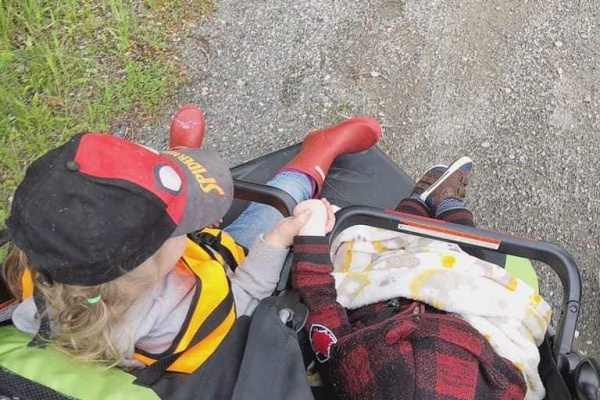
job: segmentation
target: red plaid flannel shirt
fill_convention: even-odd
[[[330,257],[328,239],[323,237],[297,237],[294,246],[293,286],[309,309],[307,329],[314,334],[313,350],[317,350],[317,358],[326,359],[321,365],[321,373],[337,398],[358,400],[421,399],[435,400],[498,399],[512,400],[525,398],[526,387],[522,373],[509,361],[497,355],[483,336],[462,319],[434,311],[423,304],[407,301],[403,310],[382,321],[377,320],[376,315],[385,307],[385,303],[367,306],[350,313],[336,302],[336,293]]]

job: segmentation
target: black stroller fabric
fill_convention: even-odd
[[[36,382],[26,379],[3,368],[0,368],[0,400],[8,399],[13,400],[35,400],[39,399],[50,400],[70,400],[71,398],[44,386]]]
[[[202,367],[191,375],[181,374],[167,374],[151,387],[163,399],[196,399],[200,398],[213,399],[228,399],[232,396],[245,347],[251,322],[250,317],[240,317],[217,351],[212,356]]]
[[[257,400],[272,399],[303,400],[312,398],[297,338],[295,331],[286,326],[279,318],[275,297],[262,300],[251,318],[247,316],[240,317],[230,334],[215,353],[202,368],[190,375],[167,375],[151,387],[161,398],[182,400],[203,398],[211,399]]]
[[[545,388],[546,388],[546,395],[545,400],[571,400],[572,397],[558,369],[552,353],[552,349],[547,336],[539,348],[540,354],[540,362],[538,368],[539,373]]]
[[[262,301],[253,316],[242,362],[232,399],[237,400],[277,399],[296,400],[311,399],[312,397],[306,374],[296,333],[281,322],[275,302],[277,298],[273,297]]]
[[[346,155],[338,157],[333,164],[325,182],[321,196],[327,198],[334,204],[340,207],[352,205],[364,205],[394,209],[399,200],[407,196],[411,191],[414,181],[382,152],[379,148],[375,147],[360,155]],[[236,178],[258,183],[265,183],[277,174],[279,170],[300,151],[301,143],[269,154],[233,168],[232,175]],[[248,202],[236,199],[224,219],[224,226],[230,223],[247,207]]]

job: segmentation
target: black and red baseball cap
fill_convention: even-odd
[[[114,136],[91,133],[77,135],[65,144],[50,151],[38,159],[28,168],[24,179],[16,191],[7,225],[14,244],[24,251],[33,267],[51,281],[73,285],[90,286],[108,282],[137,267],[157,251],[168,238],[190,233],[219,221],[228,210],[233,199],[233,181],[227,164],[214,152],[203,149],[186,149],[161,153]]]

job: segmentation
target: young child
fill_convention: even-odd
[[[22,331],[36,335],[36,343],[49,341],[73,356],[86,360],[131,367],[143,367],[160,360],[170,371],[191,372],[203,364],[216,349],[250,301],[271,295],[279,279],[281,267],[294,237],[308,218],[309,212],[285,219],[271,206],[252,205],[224,231],[203,228],[215,224],[225,215],[233,199],[232,177],[225,163],[213,152],[186,146],[201,144],[203,132],[203,114],[197,109],[188,105],[177,114],[171,132],[171,151],[160,153],[116,137],[89,133],[77,135],[64,145],[50,151],[32,164],[15,194],[10,217],[7,222],[13,246],[3,268],[4,277],[13,294],[21,301],[12,316],[14,324]],[[287,191],[299,202],[318,194],[331,164],[338,155],[366,150],[378,141],[381,131],[377,122],[369,118],[354,118],[343,123],[308,135],[301,151],[269,184]]]
[[[523,399],[528,389],[522,371],[514,364],[499,355],[482,334],[466,320],[407,296],[389,298],[385,301],[362,302],[351,310],[340,303],[340,295],[350,291],[357,298],[368,288],[381,292],[387,287],[403,285],[401,279],[388,281],[380,286],[370,285],[371,280],[376,281],[387,272],[374,261],[361,270],[344,269],[347,283],[338,280],[339,270],[334,268],[329,240],[325,235],[334,227],[334,216],[329,203],[310,200],[299,205],[295,211],[296,216],[311,209],[311,218],[300,230],[294,242],[293,286],[309,310],[306,328],[320,374],[335,398],[356,400],[375,399]],[[465,209],[463,202],[472,162],[464,157],[449,167],[439,166],[429,171],[417,184],[410,197],[399,204],[401,211],[428,217],[446,217],[450,220],[472,225],[472,214]],[[382,242],[378,242],[381,262],[394,263],[395,258],[392,252],[382,252]],[[423,274],[410,288],[412,293],[420,293],[419,289],[429,277]],[[353,252],[351,247],[342,248],[341,253]],[[399,249],[400,255],[410,251]],[[469,281],[463,285],[469,290]],[[367,245],[356,241],[355,245]],[[448,301],[453,293],[447,293]]]

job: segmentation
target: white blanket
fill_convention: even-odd
[[[338,302],[347,309],[355,309],[365,305],[398,297],[408,298],[426,303],[438,309],[453,313],[467,321],[485,337],[499,355],[513,362],[516,367],[524,373],[527,386],[527,399],[542,399],[546,394],[538,372],[540,356],[537,348],[543,340],[551,315],[552,308],[529,286],[500,267],[469,255],[453,244],[365,226],[355,226],[345,231],[337,237],[331,249]]]

